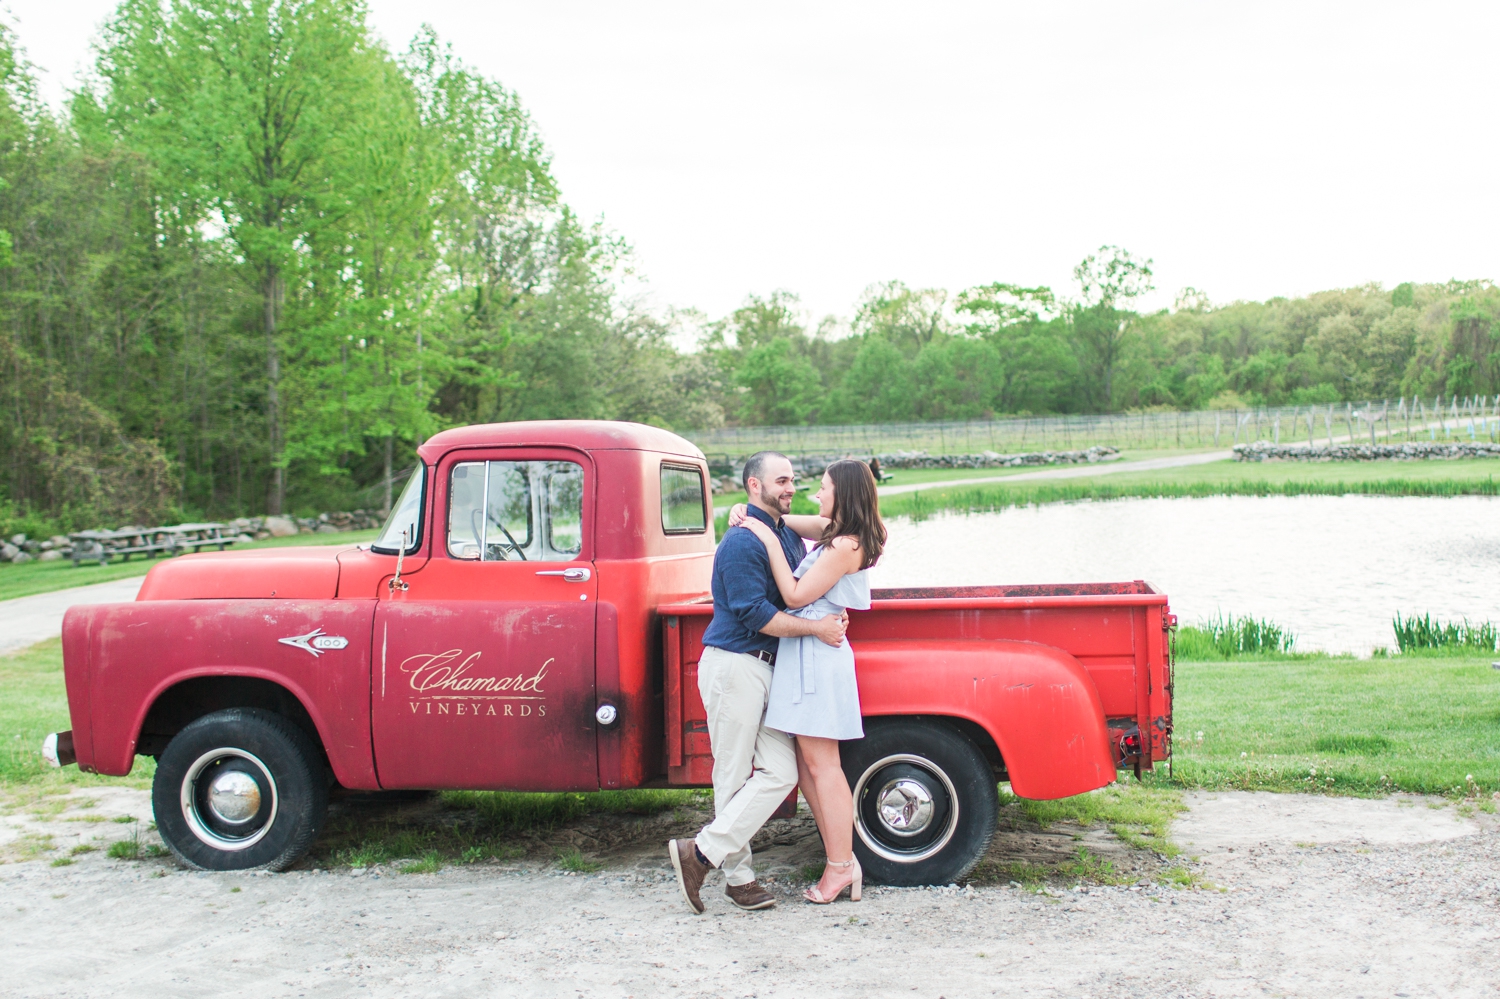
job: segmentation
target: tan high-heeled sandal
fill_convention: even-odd
[[[862,869],[858,863],[857,858],[852,857],[848,862],[834,862],[829,859],[825,858],[826,866],[836,868],[854,868],[852,880],[848,885],[840,887],[832,897],[825,897],[819,892],[817,883],[810,887],[804,892],[804,897],[809,903],[825,905],[837,900],[845,888],[849,889],[851,902],[860,902],[862,894]]]

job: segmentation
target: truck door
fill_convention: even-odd
[[[377,774],[381,787],[537,790],[597,790],[594,675],[597,581],[591,557],[592,471],[585,454],[529,450],[466,453],[443,460],[433,478],[430,559],[399,588],[381,593],[374,622],[372,725]]]

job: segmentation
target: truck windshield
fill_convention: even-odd
[[[396,554],[402,547],[404,533],[406,554],[414,553],[420,541],[420,529],[425,477],[425,467],[419,462],[408,479],[379,536],[371,545],[371,550],[383,554]]]

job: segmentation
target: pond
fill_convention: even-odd
[[[1394,648],[1392,616],[1428,613],[1444,619],[1500,620],[1500,499],[1487,497],[1405,498],[1346,495],[1335,497],[1219,497],[1200,499],[1140,499],[1048,505],[981,514],[942,514],[920,523],[893,518],[886,555],[871,573],[876,587],[1147,580],[1169,595],[1173,611],[1185,625],[1222,613],[1267,618],[1296,632],[1298,651],[1352,652],[1367,656],[1374,647]]]

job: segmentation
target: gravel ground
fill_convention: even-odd
[[[136,577],[78,587],[8,600],[0,601],[0,652],[14,651],[60,635],[63,617],[68,608],[75,605],[134,601],[145,577]]]
[[[599,874],[570,875],[532,863],[448,868],[435,874],[405,875],[386,870],[238,875],[186,873],[162,859],[123,863],[93,851],[60,868],[38,859],[0,867],[0,991],[7,996],[542,996],[865,996],[959,997],[996,995],[1119,996],[1500,996],[1500,826],[1490,814],[1461,815],[1454,806],[1411,797],[1378,801],[1251,793],[1193,794],[1173,833],[1205,888],[1173,889],[1153,885],[900,889],[868,888],[863,903],[815,907],[796,900],[790,877],[777,880],[785,902],[769,912],[739,913],[711,882],[708,914],[692,917],[681,901],[659,844],[640,842],[614,855]],[[55,843],[127,835],[132,827],[108,817],[147,814],[145,793],[120,789],[92,796],[89,812],[106,820],[68,825],[68,814],[5,817],[13,841],[51,832]],[[771,847],[766,866],[784,870],[799,857],[777,857]]]

